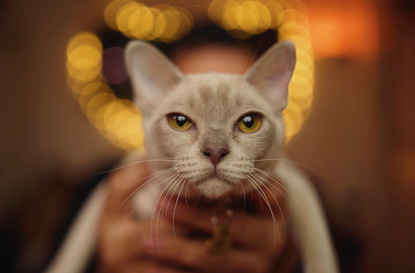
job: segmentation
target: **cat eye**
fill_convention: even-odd
[[[262,123],[262,119],[259,115],[255,114],[250,114],[243,116],[238,122],[237,124],[239,129],[243,132],[246,133],[252,133],[258,130],[260,127]]]
[[[186,116],[178,114],[170,114],[167,116],[168,120],[168,121],[172,128],[173,128],[180,131],[185,131],[191,128],[192,124],[193,124],[190,119],[189,120]]]

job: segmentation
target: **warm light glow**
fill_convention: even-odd
[[[284,112],[284,120],[286,127],[286,133],[287,141],[300,130],[303,123],[307,118],[309,114],[309,110],[313,99],[314,73],[314,62],[313,51],[310,40],[309,29],[307,18],[303,11],[305,7],[299,6],[296,10],[295,6],[291,7],[287,2],[281,2],[284,7],[279,14],[282,18],[278,27],[279,35],[279,40],[290,40],[294,42],[296,46],[297,62],[289,89],[289,102]]]
[[[104,81],[115,83],[123,80],[124,75],[121,73],[118,78],[108,76],[104,79],[102,75],[103,56],[110,59],[112,54],[119,54],[120,49],[111,48],[103,52],[102,44],[95,34],[87,32],[82,32],[75,35],[69,42],[67,48],[67,61],[68,83],[82,110],[87,116],[90,122],[98,129],[101,134],[118,146],[126,150],[139,149],[143,147],[144,137],[141,127],[141,115],[139,111],[131,101],[117,98],[110,87]],[[121,32],[128,37],[149,40],[159,40],[165,42],[172,42],[186,35],[193,25],[192,15],[184,9],[163,5],[152,7],[130,0],[115,0],[108,5],[104,13],[104,17],[108,26]],[[118,65],[107,61],[111,65]]]
[[[104,14],[104,18],[107,25],[111,28],[115,30],[118,30],[116,19],[117,17],[117,13],[121,8],[122,7],[130,3],[132,3],[135,1],[131,0],[119,0],[115,1],[112,1],[106,8]]]
[[[141,116],[138,110],[131,101],[123,100],[117,98],[109,86],[102,81],[101,73],[102,65],[102,46],[100,41],[95,34],[87,32],[81,32],[73,37],[69,42],[67,48],[67,57],[68,83],[83,112],[85,113],[89,120],[99,131],[104,136],[110,139],[117,145],[124,149],[129,150],[138,148],[143,146],[144,137],[141,131]]]
[[[231,34],[239,38],[246,38],[254,34],[260,33],[269,28],[278,28],[279,40],[290,40],[295,43],[297,50],[297,64],[290,84],[289,99],[288,105],[284,112],[284,117],[287,141],[300,130],[302,124],[308,116],[313,97],[314,71],[314,59],[312,46],[310,40],[309,25],[307,17],[307,11],[304,5],[299,1],[270,1],[248,0],[213,0],[208,9],[208,14],[211,20],[222,26]]]
[[[260,33],[268,29],[271,25],[271,15],[268,9],[263,3],[255,1],[245,1],[241,3],[234,2],[232,1],[228,1],[228,7],[224,9],[222,17],[222,23],[225,29],[229,31],[236,30],[241,30],[252,35],[253,34]]]
[[[183,9],[174,7],[167,5],[159,5],[152,7],[147,6],[141,3],[129,0],[115,0],[108,5],[104,15],[106,23],[112,28],[118,30],[128,37],[145,40],[154,40],[169,43],[181,38],[189,32],[193,24],[193,19],[190,13]]]
[[[379,53],[378,22],[376,16],[376,9],[374,1],[364,1],[353,0],[347,1],[332,2],[334,3],[327,7],[321,7],[317,6],[310,10],[310,20],[312,40],[316,56],[320,58],[348,58],[375,59]]]
[[[261,33],[270,28],[273,27],[273,17],[271,11],[265,2],[249,0],[244,1],[228,0],[213,0],[208,9],[208,14],[211,20],[223,26],[230,34],[235,36],[238,38],[246,38],[254,34]]]
[[[99,76],[101,68],[102,62],[101,58],[102,52],[102,46],[98,38],[94,34],[86,32],[81,32],[74,36],[69,42],[66,53],[67,55],[67,64],[68,74],[77,81],[82,82],[86,82],[90,81]]]
[[[290,84],[289,102],[284,114],[287,141],[300,130],[302,124],[308,117],[313,98],[314,70],[314,56],[311,44],[306,10],[300,1],[291,2],[283,0],[278,1],[272,0],[265,1],[255,0],[213,0],[209,6],[208,14],[212,21],[220,25],[232,35],[241,38],[246,38],[254,34],[260,33],[269,28],[278,28],[279,40],[291,40],[296,44],[297,52],[297,63],[292,80]],[[141,125],[141,115],[139,111],[131,101],[117,98],[110,87],[104,81],[118,81],[118,78],[110,79],[104,79],[101,74],[103,62],[103,54],[110,58],[112,54],[118,54],[119,49],[109,49],[104,53],[100,40],[94,33],[82,32],[75,35],[69,42],[67,48],[67,61],[68,83],[73,92],[75,98],[91,123],[98,129],[101,134],[120,147],[126,150],[139,149],[143,147],[144,137]],[[114,0],[107,7],[104,14],[105,20],[108,26],[123,33],[126,37],[167,42],[172,42],[186,35],[193,25],[193,18],[187,10],[166,5],[160,5],[152,7],[130,0]]]

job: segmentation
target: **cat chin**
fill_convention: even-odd
[[[220,179],[216,178],[211,178],[197,184],[197,188],[204,197],[209,198],[215,199],[219,198],[230,191],[233,187],[233,186],[227,183]]]

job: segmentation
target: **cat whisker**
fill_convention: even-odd
[[[140,180],[139,180],[138,184],[147,179],[149,179],[147,181],[142,184],[131,193],[125,199],[119,206],[115,212],[114,215],[116,215],[119,211],[135,194],[143,187],[149,183],[153,180],[163,175],[173,171],[174,169],[174,167],[172,167],[150,175]]]
[[[174,184],[173,182],[171,186],[170,184],[171,184],[170,182],[168,186],[166,186],[166,188],[169,187],[167,193],[166,193],[161,206],[162,207],[167,197],[170,199],[169,202],[170,202],[172,198],[173,196],[173,191],[175,191],[180,183],[181,183],[183,176],[184,175],[180,175],[175,178]],[[165,213],[169,212],[168,211],[168,207],[165,208]]]
[[[270,193],[274,199],[282,216],[282,218],[284,229],[286,228],[285,221],[282,209],[278,201],[272,193],[267,185],[267,184],[271,186],[283,195],[283,197],[288,201],[286,202],[290,202],[290,198],[288,198],[284,192],[279,188],[264,178],[259,176],[255,176],[257,180],[260,180],[264,185],[264,186]]]
[[[165,181],[169,181],[162,191],[159,194],[155,202],[155,206],[154,206],[151,218],[151,227],[153,226],[154,218],[159,219],[159,214],[161,211],[164,204],[165,200],[168,195],[163,194],[166,190],[170,190],[170,184],[174,184],[176,181],[177,177],[179,177],[179,173],[178,175],[177,173],[172,175],[163,181],[162,183],[165,183]],[[163,201],[162,199],[160,206],[160,209],[157,209],[157,204],[159,204],[160,200],[164,195]],[[157,213],[157,217],[155,217],[156,211]]]
[[[254,173],[258,174],[258,176],[257,177],[261,179],[262,182],[272,185],[274,189],[275,189],[279,192],[287,199],[289,199],[289,197],[284,193],[286,192],[289,194],[288,190],[284,184],[280,181],[280,179],[273,175],[263,170],[257,168],[253,168]],[[275,185],[268,180],[270,179],[277,184]],[[259,175],[263,175],[264,177],[259,176]]]
[[[157,212],[161,212],[166,201],[166,198],[171,198],[171,193],[177,183],[179,183],[181,175],[176,173],[177,174],[175,174],[168,178],[171,179],[164,187],[162,191],[160,192],[156,202],[157,205],[159,202],[161,197],[164,196],[162,202],[161,200],[160,208]],[[157,211],[155,206],[153,212],[153,216],[156,211]],[[161,183],[162,184],[166,183],[167,179]],[[156,217],[159,218],[159,215]],[[167,209],[166,207],[166,211],[167,213]]]
[[[122,169],[137,165],[150,162],[175,162],[178,160],[172,159],[150,159],[146,160],[143,160],[134,162],[121,166],[105,171],[101,172],[98,172],[97,175],[105,174],[109,173]]]
[[[284,215],[283,211],[277,199],[267,185],[268,184],[279,190],[279,192],[283,194],[284,197],[288,200],[289,200],[280,189],[274,185],[270,183],[265,179],[258,176],[253,176],[253,178],[257,180],[257,182],[267,182],[269,183],[265,184],[262,183],[264,188],[268,191],[274,200],[276,204],[281,215],[283,225],[284,229],[284,234],[285,236],[286,227]]]
[[[281,193],[288,202],[290,202],[293,200],[298,201],[298,200],[295,195],[293,195],[283,183],[282,183],[280,178],[265,171],[257,168],[253,168],[254,171],[264,176],[269,179],[262,178],[261,176],[262,181],[270,185],[275,189]],[[275,183],[280,187],[278,187],[269,181],[270,178]],[[282,188],[283,190],[280,189]],[[286,195],[288,194],[289,196]]]
[[[175,205],[173,210],[172,219],[172,226],[174,237],[176,241],[176,243],[178,243],[177,240],[175,226],[175,217],[176,211],[180,197],[182,191],[185,183],[182,183],[183,181],[183,174],[180,178],[179,183],[181,183],[181,185],[180,189],[176,197],[176,200]]]
[[[247,177],[248,182],[249,181],[256,191],[258,195],[262,198],[268,208],[272,218],[274,230],[274,246],[276,243],[277,233],[279,236],[279,230],[275,215],[271,205],[265,193],[259,185],[255,180],[255,177],[251,175],[250,175],[248,176]]]
[[[245,210],[246,206],[246,201],[247,201],[246,197],[246,193],[243,183],[242,184],[241,180],[237,180],[237,183],[241,188],[243,200],[243,207]]]
[[[187,196],[190,183],[187,181],[186,180],[186,185],[184,197],[185,203],[189,211],[190,211],[190,207],[187,200],[188,199]]]
[[[176,173],[167,179],[171,179],[160,193],[155,203],[155,205],[159,203],[162,196],[164,196],[162,203],[160,204],[160,208],[158,211],[157,206],[154,207],[150,222],[150,233],[151,239],[153,236],[153,226],[155,215],[156,211],[157,212],[156,225],[156,242],[158,246],[159,244],[159,222],[161,214],[165,200],[168,195],[166,194],[165,196],[166,189],[168,192],[171,191],[171,184],[175,185],[179,179],[178,179],[181,175]],[[159,253],[161,256],[160,252],[160,248]],[[161,183],[165,183],[164,181]]]
[[[183,176],[179,174],[178,175],[178,176],[174,178],[174,181],[169,182],[168,185],[166,185],[165,189],[168,189],[166,193],[162,193],[164,194],[164,197],[162,203],[160,207],[162,208],[164,205],[167,198],[169,198],[169,202],[167,203],[171,202],[171,201],[173,197],[173,191],[175,191],[181,182]],[[168,212],[168,208],[166,205],[165,212],[166,213]]]
[[[278,158],[272,159],[266,159],[252,160],[252,162],[258,162],[275,161],[279,161],[296,165],[309,170],[318,175],[322,177],[326,177],[326,176],[317,170],[305,164],[295,161],[288,159],[282,158]]]

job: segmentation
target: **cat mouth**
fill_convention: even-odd
[[[223,183],[231,185],[233,183],[231,183],[219,175],[218,175],[216,171],[214,173],[202,181],[203,183],[203,181],[214,180],[218,180],[222,182]]]
[[[230,182],[220,178],[220,177],[215,174],[211,176],[196,183],[196,187],[200,192],[200,193],[206,197],[211,198],[218,198],[226,194],[227,193],[232,190],[233,186]]]

